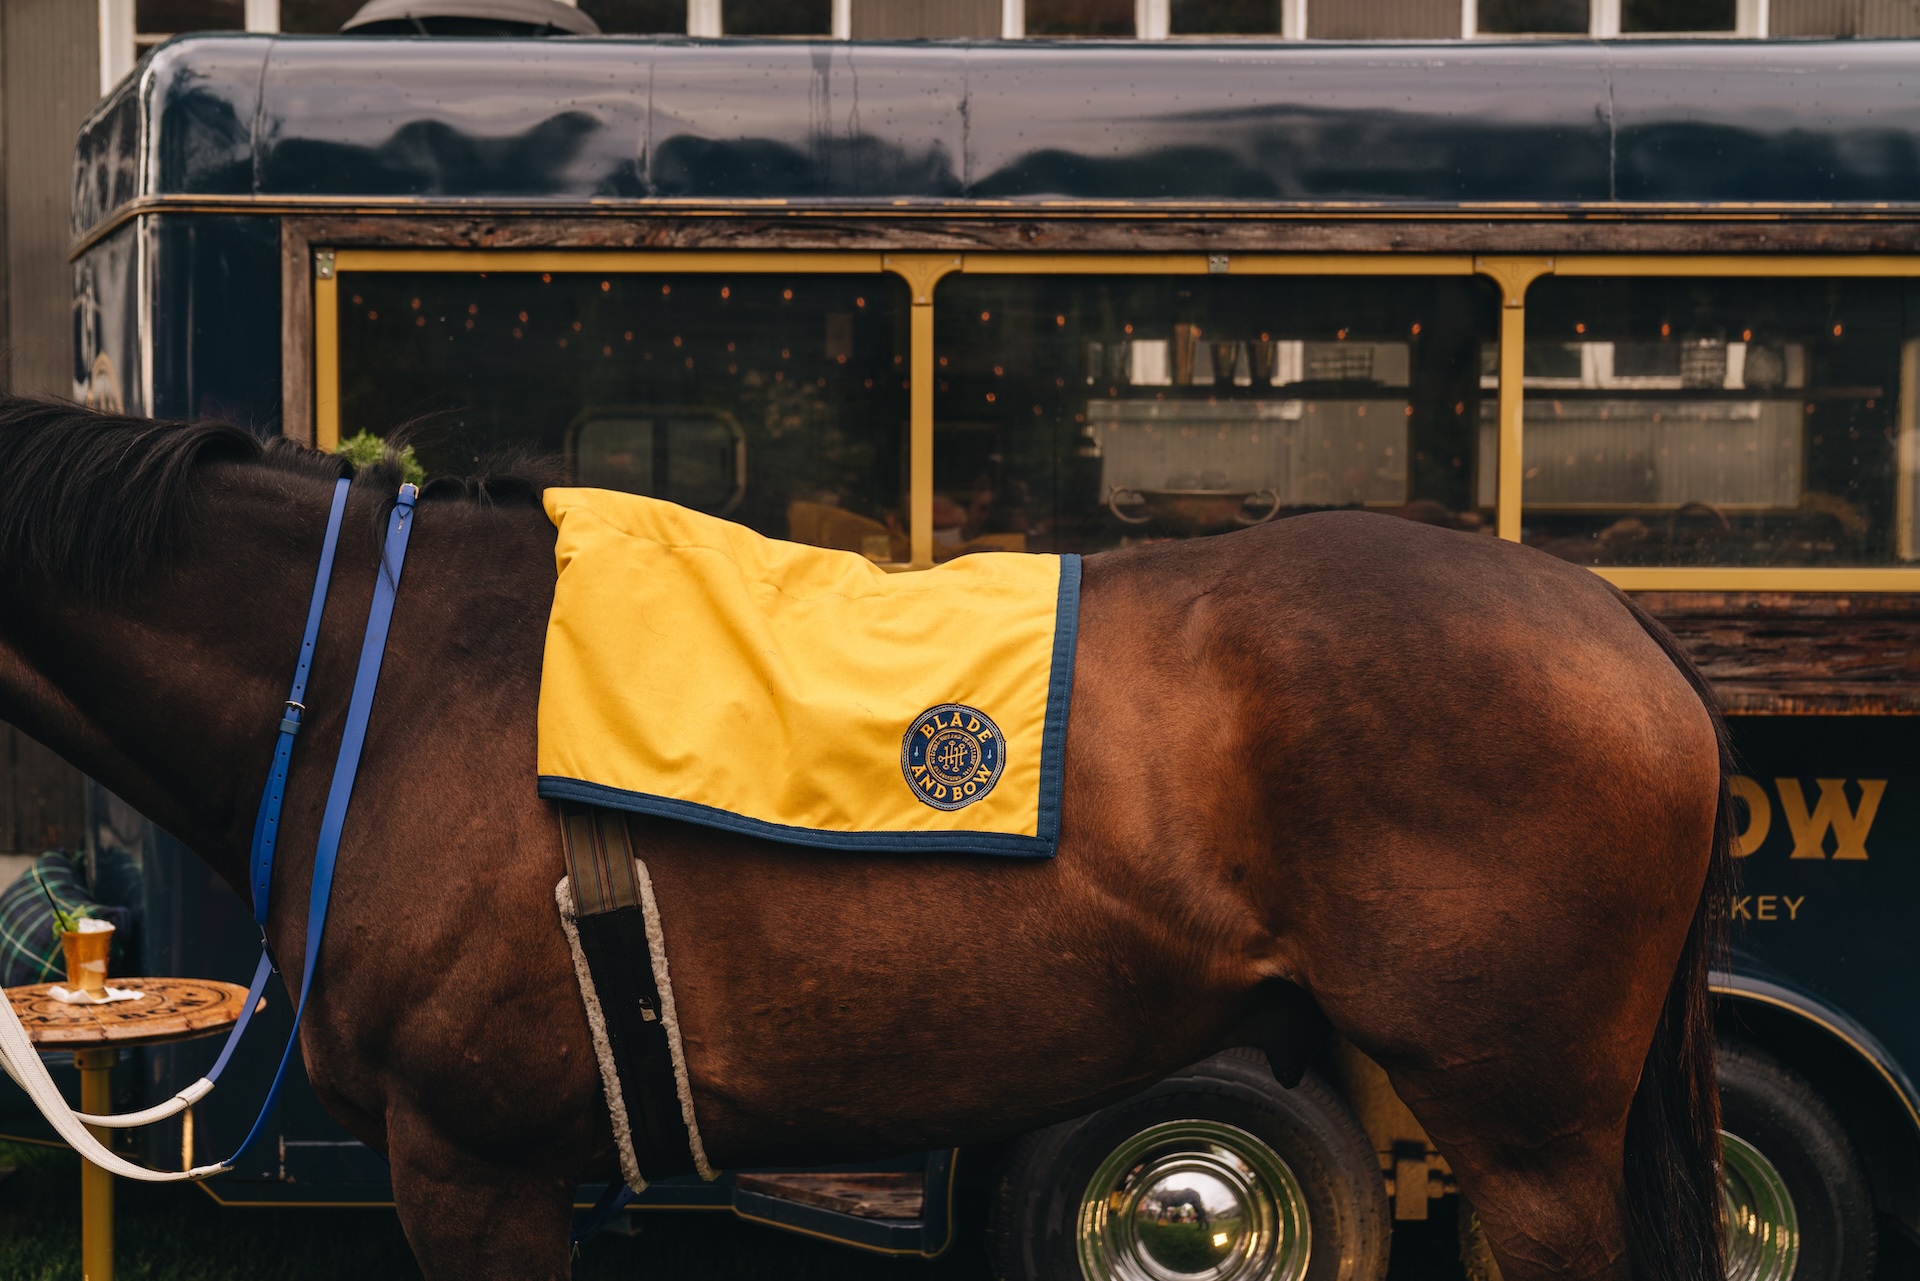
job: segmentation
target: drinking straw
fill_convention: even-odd
[[[36,884],[47,898],[53,911],[57,927],[63,932],[76,932],[76,919],[61,907],[41,877],[36,865],[30,872]]]

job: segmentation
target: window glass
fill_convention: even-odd
[[[1033,37],[1064,36],[1131,38],[1135,35],[1135,8],[1133,0],[1025,0],[1025,33]]]
[[[244,0],[135,0],[135,47],[142,52],[178,34],[200,31],[243,30],[245,25]]]
[[[1732,31],[1736,28],[1736,0],[1621,0],[1621,29],[1623,33],[1678,33]]]
[[[1491,500],[1479,501],[1474,484],[1479,400],[1478,350],[1497,330],[1498,294],[1481,279],[1189,277],[953,276],[936,293],[935,559],[974,550],[1094,551],[1152,540],[1216,533],[1314,509],[1361,507],[1466,529],[1492,529]]]
[[[1485,34],[1586,34],[1590,29],[1589,0],[1479,0],[1476,18],[1477,30]]]
[[[1279,35],[1282,31],[1282,0],[1170,0],[1170,31],[1176,35]]]
[[[722,0],[722,23],[724,34],[732,36],[824,36],[832,34],[832,0]],[[683,8],[680,30],[685,30],[685,16]]]
[[[292,34],[334,34],[364,5],[365,0],[280,0],[280,32]]]
[[[430,474],[469,474],[502,451],[521,449],[560,456],[577,483],[662,497],[746,524],[765,534],[863,553],[878,561],[907,559],[908,296],[894,276],[394,273],[344,273],[339,278],[342,437],[368,431],[385,437],[403,426]]]
[[[685,34],[688,23],[688,0],[580,0],[580,9],[593,18],[604,34]]]
[[[1902,281],[1573,279],[1547,277],[1528,293],[1523,450],[1524,539],[1580,563],[1626,565],[1868,565],[1916,559],[1912,426],[1919,312],[1913,287]],[[1497,432],[1497,415],[1482,402],[1483,494],[1494,484],[1483,453]]]

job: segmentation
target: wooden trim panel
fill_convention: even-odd
[[[1920,595],[1886,593],[1635,592],[1635,599],[1673,632],[1713,684],[1728,713],[1804,715],[1839,714],[1920,715]]]
[[[1142,210],[1109,213],[1003,210],[966,215],[905,210],[869,215],[830,210],[733,209],[677,212],[603,206],[566,212],[505,209],[468,212],[420,205],[386,210],[259,207],[262,216],[284,216],[287,227],[324,228],[327,243],[412,247],[799,250],[965,252],[1123,252],[1414,253],[1519,255],[1624,253],[1757,254],[1802,253],[1889,254],[1920,253],[1920,218],[1909,214],[1870,219],[1591,214],[1549,219],[1471,215],[1442,218],[1249,211],[1203,215]],[[162,206],[144,211],[159,216],[205,212],[186,206]]]

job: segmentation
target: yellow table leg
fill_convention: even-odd
[[[82,1240],[82,1281],[113,1281],[113,1227],[114,1193],[112,1176],[89,1161],[81,1161]],[[111,1071],[119,1055],[116,1049],[76,1050],[75,1057],[81,1080],[81,1111],[100,1115],[111,1111]],[[92,1133],[104,1142],[110,1139],[111,1131],[90,1126]]]

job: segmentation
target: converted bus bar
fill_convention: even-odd
[[[1736,1276],[1864,1279],[1878,1240],[1920,1235],[1920,1039],[1911,912],[1920,901],[1920,657],[1920,224],[1920,44],[1899,42],[1340,45],[421,39],[194,36],[163,45],[86,122],[77,148],[74,396],[139,414],[222,417],[322,447],[403,427],[430,473],[467,474],[510,447],[558,455],[577,483],[651,494],[909,573],[976,550],[1084,552],[1224,531],[1305,511],[1359,507],[1526,543],[1593,568],[1661,616],[1702,664],[1734,719],[1743,828],[1734,961],[1719,977]],[[1373,1064],[1337,1039],[1294,1092],[1232,1055],[1193,1069],[1185,1096],[1258,1092],[1255,1152],[1187,1140],[1104,1165],[1134,1137],[1124,1106],[996,1147],[907,1156],[871,1167],[880,1202],[857,1205],[820,1172],[743,1174],[652,1188],[634,1213],[704,1206],[890,1253],[935,1255],[950,1246],[965,1190],[997,1180],[994,1249],[1011,1276],[1139,1274],[1139,1241],[1075,1240],[1082,1203],[1147,1195],[1182,1151],[1212,1151],[1220,1194],[1254,1210],[1237,1275],[1295,1277],[1331,1249],[1345,1278],[1376,1275],[1394,1223],[1425,1218],[1451,1175]],[[178,844],[96,790],[93,837],[142,856],[141,971],[240,977],[256,943],[247,909]],[[330,1121],[298,1081],[271,1137],[206,1191],[227,1204],[386,1202],[385,1165]],[[192,1113],[132,1139],[148,1162],[192,1163],[237,1141],[271,1069],[269,1030]],[[152,1103],[196,1077],[211,1049],[191,1044],[130,1055],[117,1104]]]

